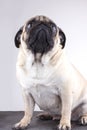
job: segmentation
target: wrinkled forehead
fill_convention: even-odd
[[[39,15],[41,16],[37,16],[32,18],[27,22],[31,21],[35,21],[33,20],[37,21],[50,22],[51,22],[53,21],[49,18],[45,16]]]
[[[30,19],[25,23],[25,27],[26,26],[29,24],[38,23],[38,22],[49,23],[54,23],[51,19],[45,16],[39,15],[41,16],[37,16]]]
[[[33,19],[37,21],[43,21],[47,22],[51,21],[48,17],[44,16],[40,15],[42,16],[37,16],[32,18],[31,20],[33,20]]]

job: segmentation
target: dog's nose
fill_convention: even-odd
[[[46,34],[44,29],[41,29],[38,34],[38,40],[42,40],[46,38]]]

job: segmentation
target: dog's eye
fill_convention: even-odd
[[[52,28],[53,32],[56,32],[56,27],[54,25]]]
[[[31,27],[31,25],[32,24],[28,23],[25,28],[26,32],[29,32]]]
[[[55,36],[57,32],[57,28],[55,24],[51,24],[52,31],[54,36]]]
[[[29,29],[33,27],[35,23],[35,20],[32,20],[27,23],[27,28],[29,32]]]
[[[31,26],[31,24],[28,24],[27,27],[29,30]]]

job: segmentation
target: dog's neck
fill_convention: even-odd
[[[31,51],[29,51],[25,53],[25,52],[21,47],[21,50],[25,56],[26,58],[24,59],[28,58],[28,60],[31,56],[32,58],[31,57],[32,60],[32,65],[37,64],[45,65],[49,64],[53,66],[55,66],[57,63],[57,61],[58,63],[60,58],[61,60],[60,56],[61,57],[65,51],[63,51],[65,50],[61,48],[61,45],[56,45],[53,49],[46,54],[43,54],[43,55],[40,53],[38,53],[34,55]]]

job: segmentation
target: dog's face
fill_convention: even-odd
[[[53,21],[48,18],[44,16],[37,16],[31,19],[27,22],[26,22],[24,26],[20,28],[20,29],[17,33],[15,37],[15,44],[18,49],[21,46],[26,48],[26,50],[30,50],[33,54],[40,53],[43,55],[52,50],[53,47],[54,49],[55,44],[60,44],[62,48],[63,49],[65,45],[66,38],[65,35],[62,30],[58,27],[57,26]]]

